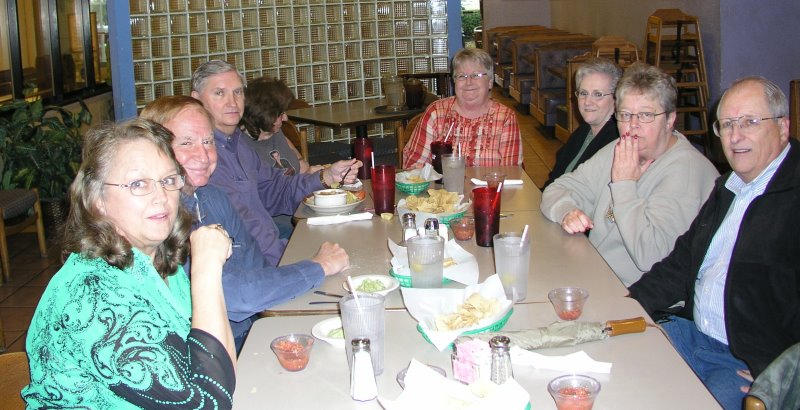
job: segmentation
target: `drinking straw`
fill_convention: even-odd
[[[445,138],[444,137],[444,142],[447,142],[447,140],[449,137],[451,131],[455,123],[456,122],[452,122],[449,128]]]
[[[371,154],[371,168],[374,168],[375,166],[374,152],[369,153]]]
[[[523,244],[526,238],[528,232],[529,226],[530,225],[526,224],[523,230],[523,231],[520,242],[520,247],[523,247]]]
[[[358,296],[354,285],[352,281],[351,276],[348,275],[346,280],[350,289],[350,292],[353,294],[356,305],[358,309],[358,310],[362,310]]]
[[[496,192],[496,195],[492,204],[492,208],[496,207],[499,201],[502,188],[503,184],[503,181],[501,181],[498,185]]]
[[[461,154],[461,143],[458,143],[458,155],[460,158]]]

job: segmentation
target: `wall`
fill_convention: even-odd
[[[527,25],[550,25],[551,0],[483,0],[483,28],[487,29],[500,26]]]
[[[800,79],[800,35],[796,26],[800,21],[800,2],[796,0],[789,1],[781,0],[763,0],[756,3],[745,0],[720,0],[723,4],[721,11],[721,37],[725,40],[721,55],[721,81],[726,86],[739,77],[756,74],[764,76],[779,85],[788,97],[790,79]]]

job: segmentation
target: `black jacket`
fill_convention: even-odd
[[[792,139],[791,148],[762,195],[754,199],[745,212],[731,257],[724,294],[726,331],[730,349],[733,355],[747,363],[753,376],[757,377],[765,368],[786,349],[800,341],[800,217],[800,145]],[[685,301],[685,308],[678,314],[692,320],[694,288],[699,269],[712,239],[732,203],[735,195],[723,186],[730,172],[718,179],[709,199],[703,206],[687,232],[678,238],[672,252],[630,287],[631,296],[639,301],[649,314],[665,309],[679,301]]]
[[[567,142],[556,154],[556,161],[553,169],[550,173],[547,180],[544,185],[543,190],[556,179],[565,173],[566,168],[578,153],[590,131],[590,126],[583,122],[570,136]],[[578,161],[576,167],[590,158],[603,147],[619,137],[617,124],[613,116],[612,116],[590,143]]]

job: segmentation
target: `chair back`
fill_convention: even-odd
[[[417,124],[422,117],[423,113],[421,113],[416,115],[409,120],[407,124],[398,126],[396,129],[397,151],[398,159],[398,168],[402,168],[403,164],[403,149],[406,143],[410,138]]]
[[[745,400],[745,410],[755,410],[800,409],[800,360],[800,343],[797,343],[786,350],[776,359],[755,379]]]
[[[300,152],[303,158],[308,162],[308,150],[307,133],[305,129],[301,131],[297,128],[296,124],[290,120],[287,120],[283,122],[281,129],[286,137]],[[289,105],[288,109],[308,108],[310,106],[305,100],[299,99],[294,99]]]
[[[800,79],[790,81],[790,132],[793,137],[800,139]]]
[[[21,390],[30,383],[30,377],[27,356],[25,352],[16,352],[0,354],[0,387],[0,410],[8,410],[25,409],[25,404],[21,397]]]

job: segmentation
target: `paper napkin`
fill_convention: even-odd
[[[361,213],[346,215],[335,215],[327,216],[311,217],[307,219],[307,225],[325,225],[338,224],[352,221],[356,221],[369,220],[375,215],[366,211]]]
[[[486,279],[483,283],[468,286],[463,289],[441,288],[436,289],[406,288],[401,289],[405,305],[410,315],[417,321],[427,337],[438,350],[442,351],[460,335],[464,332],[483,328],[497,322],[505,316],[511,308],[513,303],[507,299],[499,277],[495,274]],[[500,307],[497,313],[490,317],[485,318],[473,326],[450,331],[436,331],[435,318],[441,315],[456,312],[461,304],[473,293],[478,293],[487,299],[500,301]]]
[[[588,354],[583,351],[579,351],[565,356],[547,356],[534,352],[523,349],[517,346],[512,346],[510,350],[511,361],[514,366],[518,366],[523,365],[532,366],[538,369],[546,369],[572,373],[582,373],[587,372],[608,374],[611,371],[612,363],[594,361]]]
[[[434,170],[433,166],[429,163],[426,163],[423,168],[409,170],[397,173],[396,178],[396,182],[407,183],[415,183],[411,181],[410,182],[409,177],[414,177],[414,176],[423,178],[426,181],[434,181],[442,178],[442,175]]]
[[[379,396],[378,400],[385,410],[452,409],[487,410],[501,409],[524,410],[530,401],[530,394],[512,378],[501,385],[497,385],[489,381],[482,380],[468,386],[451,379],[446,378],[415,359],[412,359],[405,377],[405,389],[394,401]]]

